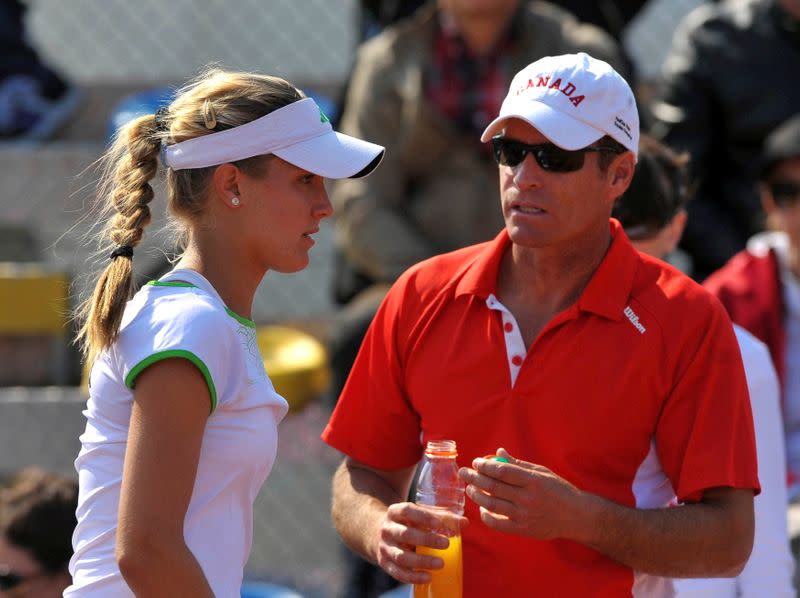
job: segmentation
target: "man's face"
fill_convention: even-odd
[[[614,162],[605,174],[598,166],[599,152],[587,152],[582,169],[571,172],[556,172],[544,170],[530,153],[517,167],[499,166],[502,211],[510,238],[518,246],[537,248],[561,246],[568,252],[576,241],[584,238],[586,234],[607,226],[616,193],[611,182],[614,170]],[[540,144],[550,142],[544,135],[524,121],[517,119],[510,119],[503,134],[504,137],[528,144]],[[632,173],[632,155],[614,158],[615,163],[624,158],[630,160]]]
[[[800,0],[780,0],[780,4],[784,9],[787,12],[796,18],[800,20]]]
[[[481,18],[486,18],[493,19],[500,15],[507,15],[512,13],[520,3],[520,0],[439,0],[440,8],[444,9],[457,18],[468,18],[472,19]]]
[[[3,573],[15,575],[18,579],[11,588],[4,589],[0,588],[0,598],[59,598],[64,590],[69,584],[69,577],[67,573],[53,575],[45,572],[41,566],[29,552],[9,542],[4,536],[0,533],[0,569]]]
[[[782,161],[772,171],[763,191],[764,195],[763,202],[771,222],[776,226],[787,233],[793,247],[800,248],[800,157]]]

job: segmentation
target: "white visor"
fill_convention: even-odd
[[[166,147],[164,153],[165,165],[175,170],[209,167],[266,154],[273,154],[300,168],[326,178],[345,178],[369,174],[382,159],[384,147],[334,131],[330,123],[312,98],[306,98],[287,105],[253,121],[233,128],[184,141]]]

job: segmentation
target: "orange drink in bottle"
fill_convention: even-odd
[[[458,516],[464,515],[464,488],[458,477],[456,442],[451,440],[428,440],[416,489],[416,503],[437,514],[440,524],[435,531],[449,538],[449,546],[444,549],[436,549],[425,546],[417,546],[417,553],[440,557],[444,562],[443,568],[429,570],[432,580],[428,583],[414,585],[414,598],[461,598],[463,582],[462,545]]]
[[[444,568],[429,570],[432,578],[430,583],[414,585],[414,598],[461,598],[463,582],[462,553],[461,535],[457,535],[449,537],[450,543],[446,549],[436,549],[424,546],[417,547],[417,553],[440,557],[444,562]]]

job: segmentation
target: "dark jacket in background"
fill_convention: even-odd
[[[675,34],[672,48],[665,63],[663,85],[653,106],[654,134],[678,150],[688,150],[691,155],[691,173],[698,186],[696,195],[689,204],[688,224],[681,245],[694,258],[694,278],[701,279],[721,266],[744,246],[750,236],[762,229],[762,213],[756,184],[762,143],[769,132],[800,109],[800,24],[782,12],[775,0],[739,0],[732,2],[702,6],[688,16]]]

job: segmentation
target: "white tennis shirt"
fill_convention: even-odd
[[[136,376],[155,361],[178,356],[194,362],[207,381],[212,399],[211,412],[205,428],[195,484],[185,519],[185,541],[202,569],[216,597],[239,597],[244,567],[251,547],[253,503],[274,462],[277,448],[277,426],[288,410],[288,403],[276,392],[267,374],[257,346],[255,324],[230,311],[208,281],[196,272],[180,268],[145,286],[126,305],[118,340],[96,360],[90,376],[90,395],[84,415],[88,418],[80,452],[75,462],[80,487],[76,529],[73,538],[74,555],[69,567],[74,583],[63,593],[66,598],[134,596],[121,577],[114,555],[121,482]]]

